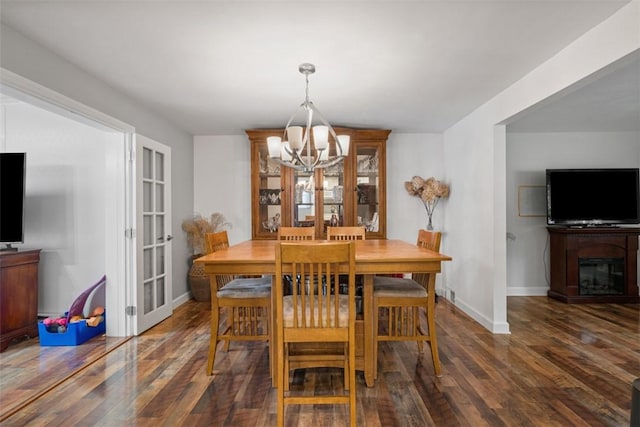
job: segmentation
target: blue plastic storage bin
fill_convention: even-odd
[[[79,322],[69,323],[66,331],[62,333],[49,332],[46,328],[42,321],[38,321],[39,341],[41,346],[72,346],[79,345],[94,337],[106,333],[106,313],[102,315],[103,317],[103,321],[95,327],[87,326],[85,318]]]

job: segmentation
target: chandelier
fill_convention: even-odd
[[[349,151],[350,135],[336,135],[335,131],[309,99],[309,75],[315,73],[315,65],[308,63],[304,63],[299,66],[299,72],[305,75],[306,84],[304,101],[290,118],[285,127],[283,137],[271,136],[267,138],[269,157],[280,164],[300,171],[311,172],[316,169],[332,166],[342,161]],[[305,125],[294,125],[294,122],[300,115]],[[336,154],[330,157],[330,151]]]

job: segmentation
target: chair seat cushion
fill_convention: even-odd
[[[217,293],[218,298],[242,298],[253,297],[257,298],[270,296],[271,292],[271,280],[270,276],[265,278],[249,278],[235,279],[228,283],[222,288]]]
[[[348,295],[339,295],[339,321],[338,325],[335,325],[335,310],[333,310],[334,298],[336,297],[330,297],[331,308],[329,315],[329,319],[325,316],[323,316],[323,327],[327,327],[327,320],[330,320],[329,324],[333,327],[348,327],[348,300]],[[283,297],[283,321],[284,327],[293,327],[293,316],[294,312],[293,303],[293,297],[290,295]],[[306,305],[306,318],[307,322],[306,327],[319,326],[317,325],[310,325],[310,302],[307,298]],[[314,319],[318,322],[318,296],[313,297]],[[324,297],[322,301],[324,309],[326,307],[326,297]],[[300,306],[298,309],[299,320],[302,321]]]
[[[271,286],[271,277],[259,277],[257,278],[237,278],[231,281],[224,286],[223,289],[233,289],[248,288],[252,288],[260,286]]]
[[[427,293],[424,287],[412,279],[391,277],[382,277],[376,276],[374,279],[373,289],[374,287],[374,297],[426,297]]]

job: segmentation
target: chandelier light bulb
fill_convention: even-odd
[[[279,157],[281,154],[281,137],[273,136],[269,137],[267,137],[267,143],[269,155],[269,157]]]
[[[339,135],[337,136],[338,142],[337,147],[338,155],[341,156],[348,156],[349,152],[350,144],[350,136],[348,135]]]
[[[328,134],[329,136],[328,126],[321,125],[313,126],[314,145],[317,150],[325,150],[328,146]]]
[[[303,147],[303,128],[300,126],[289,126],[287,129],[288,140],[289,142],[289,147],[293,150],[300,151]]]

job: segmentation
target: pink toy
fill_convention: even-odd
[[[48,317],[50,318],[46,318],[43,320],[43,324],[48,327],[49,326],[53,325],[53,324],[61,326],[66,326],[67,324],[67,318],[65,317],[54,318]]]

